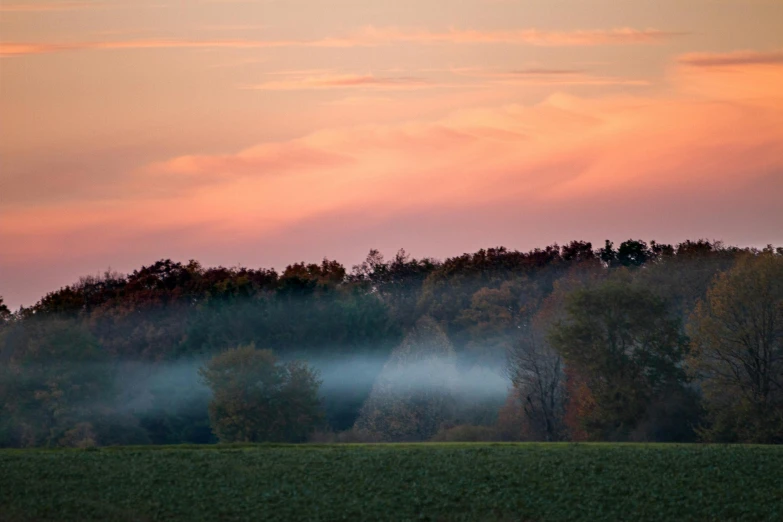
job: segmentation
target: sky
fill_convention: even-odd
[[[0,0],[0,294],[11,308],[32,305],[46,293],[109,268],[125,273],[163,258],[213,265],[283,268],[291,262],[336,259],[350,268],[374,247],[389,256],[402,247],[415,256],[446,257],[498,245],[524,250],[582,238],[597,245],[634,238],[671,243],[704,237],[742,246],[783,245],[783,0],[142,0],[48,1]]]

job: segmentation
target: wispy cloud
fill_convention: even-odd
[[[646,86],[650,85],[650,81],[606,76],[596,76],[584,74],[564,75],[518,75],[510,74],[495,81],[497,83],[508,85],[529,85],[572,86],[584,85],[585,86],[608,86],[613,85],[636,86]]]
[[[652,29],[641,30],[628,28],[605,30],[591,30],[564,32],[555,32],[530,29],[507,31],[489,31],[453,29],[443,32],[435,32],[424,30],[409,30],[394,28],[377,28],[370,26],[348,36],[323,38],[312,40],[262,40],[257,39],[209,40],[155,39],[120,41],[55,43],[39,42],[12,42],[0,43],[0,56],[12,56],[48,53],[73,50],[91,50],[209,48],[276,48],[295,47],[330,48],[371,47],[404,43],[425,45],[448,44],[499,44],[545,46],[590,46],[646,44],[658,43],[683,34]]]
[[[84,48],[82,44],[57,44],[35,43],[0,43],[0,57],[18,56],[27,55],[46,54],[70,50],[76,50]]]
[[[455,75],[484,79],[494,84],[517,85],[551,85],[556,86],[579,85],[593,85],[598,86],[617,85],[640,86],[649,85],[649,81],[617,77],[593,75],[583,70],[573,69],[540,68],[536,67],[509,71],[495,71],[475,68],[453,69],[448,71]]]
[[[144,49],[201,49],[216,48],[247,49],[281,47],[292,45],[292,42],[278,41],[238,40],[187,40],[165,39],[147,39],[141,40],[94,42],[53,43],[0,43],[0,56],[13,56],[51,53],[78,50],[121,50]]]
[[[70,11],[76,11],[94,9],[138,8],[161,7],[166,7],[165,3],[146,3],[138,1],[107,1],[95,0],[90,2],[68,1],[41,2],[19,3],[10,3],[0,4],[0,12],[9,13],[52,13]]]
[[[347,75],[327,75],[288,79],[244,86],[241,88],[260,90],[278,90],[282,91],[295,90],[347,89],[362,88],[368,89],[389,90],[401,89],[405,90],[437,87],[438,85],[421,78],[411,77],[379,77],[371,74],[365,75],[345,74]]]
[[[205,31],[240,31],[259,30],[268,29],[270,26],[267,24],[227,24],[223,25],[211,25],[200,28]]]
[[[783,52],[738,51],[729,53],[697,54],[684,54],[677,59],[680,88],[684,91],[716,99],[741,99],[746,103],[765,107],[766,100],[775,99],[783,103]],[[768,117],[770,113],[762,110],[759,114],[759,120]]]
[[[142,185],[147,184],[154,180],[155,185],[164,192],[168,190],[179,191],[184,187],[188,189],[205,185],[216,184],[247,176],[254,178],[296,173],[310,169],[347,167],[354,159],[340,152],[333,152],[312,146],[306,138],[279,143],[267,143],[254,146],[233,155],[186,155],[150,165],[139,172],[138,182]]]
[[[262,64],[267,62],[268,60],[261,58],[247,58],[249,59],[236,60],[234,61],[217,63],[210,66],[212,68],[231,68],[242,67],[252,65],[257,65]]]
[[[343,98],[336,100],[332,100],[324,103],[324,105],[341,106],[351,107],[358,106],[376,106],[379,104],[384,104],[393,101],[393,98],[378,96],[352,96],[350,97]]]
[[[511,71],[510,74],[518,76],[552,76],[571,75],[584,73],[584,70],[574,69],[564,69],[542,68],[529,68],[525,69],[519,69]]]
[[[633,191],[643,187],[659,189],[669,184],[689,190],[699,188],[707,180],[741,188],[752,176],[760,177],[783,167],[776,145],[783,136],[783,120],[776,117],[783,109],[778,97],[765,97],[760,102],[770,116],[760,121],[755,113],[734,106],[750,107],[744,93],[732,86],[721,72],[708,69],[696,71],[700,76],[695,88],[708,81],[724,91],[690,99],[681,92],[673,97],[610,96],[592,100],[558,93],[533,106],[512,105],[459,111],[441,120],[327,129],[293,140],[259,145],[232,155],[179,157],[156,165],[143,173],[144,184],[153,176],[159,181],[170,179],[175,187],[229,185],[238,179],[265,184],[273,177],[276,188],[302,186],[303,179],[311,190],[301,197],[299,209],[330,204],[314,198],[329,194],[347,206],[367,197],[383,201],[418,201],[425,206],[436,201],[445,204],[458,195],[468,201],[511,198],[523,193],[534,199],[565,199],[610,191]],[[758,77],[739,70],[732,74],[735,81],[756,86]],[[346,103],[389,102],[384,98],[349,98]],[[420,194],[410,194],[409,186],[429,187]],[[674,131],[669,123],[679,117],[682,124]],[[691,82],[696,78],[689,73],[682,80]],[[345,193],[344,186],[352,186],[355,192]]]
[[[139,187],[170,187],[167,199],[127,200],[110,212],[120,222],[155,231],[161,216],[184,226],[193,219],[187,209],[200,208],[204,219],[230,223],[237,228],[269,231],[326,213],[367,207],[399,216],[415,208],[423,212],[445,212],[477,204],[518,206],[520,201],[562,209],[591,198],[619,201],[657,194],[662,201],[683,193],[707,203],[704,186],[750,203],[763,196],[767,177],[783,168],[778,145],[783,137],[780,100],[766,97],[762,106],[767,117],[759,120],[757,111],[733,88],[713,100],[683,96],[652,98],[621,95],[592,99],[557,94],[533,106],[512,105],[460,111],[444,119],[399,124],[326,129],[294,140],[262,144],[234,154],[180,156],[142,169],[134,178]],[[44,215],[39,207],[21,208],[0,225],[0,234],[58,233],[78,226],[86,220],[103,220],[108,210],[80,202],[69,208],[52,208]],[[725,86],[723,74],[708,68],[697,72],[720,88]],[[758,78],[737,71],[736,81],[755,85]],[[683,214],[696,208],[691,200]],[[652,212],[651,223],[661,218]],[[572,219],[585,218],[574,211]]]
[[[18,3],[0,4],[0,12],[50,12],[63,11],[78,10],[106,6],[99,2],[70,2],[64,1],[58,2]]]
[[[295,77],[328,75],[335,74],[337,70],[328,68],[315,68],[311,69],[291,69],[275,71],[269,71],[265,74],[276,76],[288,76]]]
[[[655,29],[618,28],[606,30],[546,31],[533,28],[501,31],[488,31],[464,29],[453,29],[443,32],[434,32],[426,30],[414,31],[396,28],[383,28],[367,27],[359,35],[370,41],[383,42],[446,43],[492,43],[521,44],[539,46],[589,46],[612,45],[647,44],[656,43],[687,34],[681,32],[663,31]]]
[[[112,187],[119,196],[114,200],[69,200],[46,204],[26,204],[4,209],[0,232],[8,245],[3,257],[4,266],[20,270],[38,260],[51,271],[62,265],[63,252],[78,252],[79,258],[105,261],[111,255],[138,255],[139,244],[153,252],[185,252],[205,256],[218,250],[233,252],[261,244],[295,257],[303,256],[301,244],[312,248],[315,256],[327,245],[340,245],[373,242],[404,244],[415,240],[420,247],[461,251],[467,245],[517,241],[523,229],[544,238],[600,233],[627,235],[640,228],[675,237],[735,233],[738,238],[780,237],[774,222],[781,222],[783,103],[779,89],[783,68],[748,65],[724,68],[679,66],[672,75],[684,75],[656,97],[614,93],[595,98],[555,94],[537,104],[494,106],[411,122],[325,128],[296,139],[267,143],[231,154],[184,155],[143,167]],[[633,220],[618,220],[617,215],[633,215]],[[613,212],[595,212],[596,207],[611,208]]]
[[[715,67],[745,65],[783,65],[783,51],[764,52],[748,51],[737,51],[729,53],[693,53],[684,55],[680,57],[679,62],[684,65],[696,67]]]

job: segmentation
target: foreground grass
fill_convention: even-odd
[[[360,520],[517,520],[525,521],[588,520],[634,521],[653,520],[783,520],[783,447],[741,446],[482,444],[428,444],[420,445],[382,445],[126,448],[90,450],[0,450],[0,520]]]

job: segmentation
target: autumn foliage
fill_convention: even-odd
[[[49,293],[33,306],[12,311],[0,300],[0,446],[65,446],[267,440],[406,441],[440,439],[565,440],[783,442],[783,282],[783,248],[747,249],[701,240],[669,245],[630,239],[617,246],[607,241],[600,249],[582,240],[523,252],[497,247],[440,260],[412,257],[402,251],[388,260],[375,250],[350,270],[334,260],[293,263],[284,269],[204,267],[197,262],[158,261],[126,275],[108,271]],[[314,364],[346,365],[332,387],[319,387]],[[355,376],[351,361],[371,361]]]

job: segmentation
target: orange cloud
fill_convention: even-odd
[[[165,7],[165,4],[159,3],[145,3],[140,1],[114,2],[108,1],[94,0],[90,2],[68,1],[14,3],[0,4],[0,12],[15,13],[53,13],[67,11],[75,11],[91,9],[142,8],[153,7],[151,8]]]
[[[503,80],[498,80],[496,83],[508,85],[538,85],[561,86],[575,86],[579,85],[594,86],[607,86],[612,85],[635,86],[649,86],[650,82],[643,80],[635,80],[620,78],[582,75],[569,78],[535,77],[519,77],[509,76]]]
[[[562,69],[530,68],[507,72],[487,71],[479,69],[459,69],[451,70],[452,73],[461,76],[489,79],[492,83],[510,85],[552,85],[556,86],[579,85],[593,85],[600,86],[613,85],[642,86],[649,85],[648,81],[614,77],[592,75],[580,70]]]
[[[520,69],[512,71],[509,74],[517,76],[554,76],[569,75],[567,76],[582,74],[586,71],[582,70],[574,69],[563,69],[541,68],[529,68],[525,69]]]
[[[429,44],[487,44],[492,43],[541,46],[589,46],[645,44],[657,43],[682,34],[651,29],[641,30],[628,28],[605,30],[584,30],[568,32],[555,32],[532,29],[509,31],[452,30],[441,32],[406,30],[394,28],[382,28],[368,27],[352,35],[341,37],[330,37],[314,40],[192,40],[158,39],[100,42],[51,43],[39,42],[0,42],[0,56],[15,56],[58,52],[72,50],[107,50],[140,49],[232,48],[237,49],[301,47],[327,48],[370,47],[400,43]]]
[[[382,42],[405,42],[433,44],[437,43],[468,44],[488,43],[521,44],[539,46],[591,46],[614,45],[647,44],[656,43],[687,34],[679,32],[664,31],[653,29],[618,28],[607,30],[547,31],[533,28],[503,31],[490,31],[453,29],[443,32],[436,32],[424,30],[414,31],[396,28],[383,28],[367,27],[357,36],[367,41]]]
[[[394,77],[386,77],[369,74],[334,74],[324,70],[304,71],[286,71],[266,73],[277,76],[288,76],[287,79],[242,86],[243,89],[278,91],[341,89],[406,90],[413,90],[433,88],[471,88],[498,85],[553,85],[557,86],[580,85],[604,86],[609,85],[642,86],[650,85],[648,81],[623,78],[591,75],[581,71],[564,69],[526,69],[508,72],[497,72],[478,69],[445,69],[440,72],[449,72],[456,76],[483,80],[479,82],[434,82],[424,78],[408,76]]]
[[[321,130],[298,139],[262,144],[233,154],[182,156],[138,170],[129,183],[118,188],[118,200],[62,202],[45,207],[7,206],[0,224],[0,236],[8,239],[3,253],[9,264],[58,254],[66,248],[108,255],[140,238],[160,237],[161,244],[188,242],[210,252],[216,243],[243,245],[261,241],[340,242],[347,230],[368,227],[370,239],[401,233],[390,224],[413,219],[412,229],[422,241],[460,248],[479,242],[503,241],[513,235],[496,235],[509,223],[507,234],[528,232],[550,238],[587,228],[600,235],[608,226],[633,228],[639,232],[726,236],[726,230],[750,230],[763,237],[772,233],[783,217],[779,201],[783,194],[783,101],[780,90],[756,87],[759,65],[735,65],[730,69],[679,65],[672,71],[673,91],[656,96],[607,95],[596,99],[555,93],[541,103],[459,111],[439,120]],[[783,80],[783,66],[765,66],[764,78],[779,86]],[[458,223],[464,228],[428,230],[428,223]],[[126,191],[138,196],[120,199]]]
[[[0,4],[0,12],[45,12],[64,11],[84,9],[96,7],[101,7],[101,4],[97,2],[55,2],[51,3],[38,3],[16,4]]]
[[[139,172],[131,187],[137,190],[145,186],[154,186],[163,191],[177,193],[204,185],[218,184],[227,180],[232,181],[242,177],[249,176],[256,178],[301,172],[313,169],[346,167],[354,160],[348,155],[311,146],[307,140],[293,140],[288,142],[263,144],[246,149],[236,154],[218,156],[196,155],[182,156],[151,165]]]
[[[736,66],[759,65],[783,65],[783,51],[767,52],[743,51],[728,53],[693,53],[684,55],[679,58],[679,63],[684,65],[696,67],[715,67]]]
[[[0,57],[40,54],[78,50],[120,50],[153,49],[248,49],[291,47],[297,46],[330,47],[345,47],[353,45],[348,41],[328,39],[313,42],[248,40],[200,40],[148,39],[146,40],[138,40],[102,42],[46,43],[0,43]]]
[[[528,107],[516,105],[458,112],[441,121],[323,130],[296,140],[258,145],[234,155],[177,157],[144,172],[144,184],[167,182],[182,190],[198,190],[216,201],[230,201],[229,214],[242,207],[241,201],[257,201],[255,194],[281,195],[265,202],[265,215],[300,217],[361,204],[390,209],[411,205],[424,207],[522,199],[549,202],[650,190],[695,190],[704,183],[717,187],[740,189],[751,180],[783,166],[777,147],[783,140],[783,104],[773,96],[747,105],[724,76],[707,68],[697,80],[686,70],[679,81],[716,84],[725,91],[711,93],[711,100],[679,94],[673,97],[616,96],[594,100],[556,93],[540,104]],[[746,73],[737,72],[735,82],[756,81]],[[763,103],[763,113],[755,104]]]
[[[351,96],[327,102],[325,102],[325,105],[336,106],[344,106],[348,107],[355,106],[370,106],[375,108],[379,105],[382,105],[394,101],[394,98],[379,96]]]
[[[730,53],[696,54],[687,54],[679,58],[676,80],[680,89],[685,93],[694,94],[713,99],[743,100],[744,104],[767,106],[773,101],[779,107],[783,102],[783,52],[764,53],[748,51]],[[761,114],[762,119],[768,115]]]
[[[279,81],[274,81],[242,87],[246,89],[265,90],[310,90],[333,89],[369,88],[381,90],[412,89],[430,88],[440,86],[420,78],[410,77],[379,77],[372,75],[324,75],[311,77],[295,78]]]
[[[70,50],[76,50],[85,48],[82,44],[56,44],[34,43],[0,43],[0,57],[6,57],[26,55],[46,54]]]

